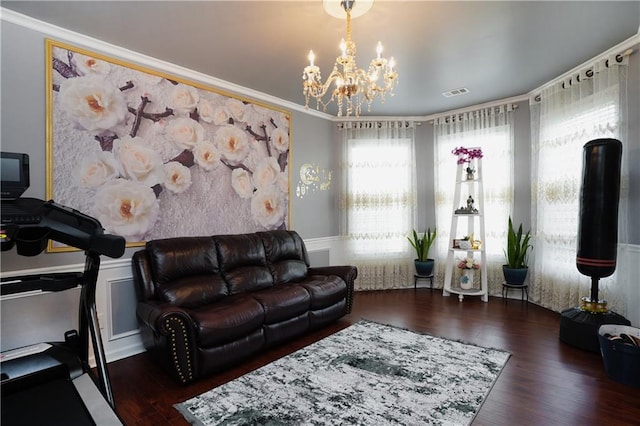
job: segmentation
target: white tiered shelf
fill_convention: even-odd
[[[450,235],[451,242],[448,251],[443,292],[443,297],[452,294],[457,294],[460,301],[466,296],[480,296],[484,302],[488,302],[488,283],[486,265],[484,214],[484,199],[482,177],[482,159],[474,159],[471,163],[458,165],[457,171]],[[459,281],[454,282],[457,260],[456,256],[465,257],[480,258],[480,269],[474,271],[474,286],[470,289],[464,289],[460,287]],[[481,244],[478,249],[457,248],[453,247],[453,240],[460,237],[456,235],[463,228],[467,235],[479,236]],[[473,202],[467,204],[467,208],[473,209],[463,212],[459,211],[465,207],[460,205],[465,202],[461,198],[463,188],[465,190],[464,195],[473,198]],[[467,179],[466,167],[476,168],[473,179]],[[478,272],[480,276],[479,288],[476,284]],[[461,225],[458,229],[459,221]]]

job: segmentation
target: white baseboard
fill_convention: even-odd
[[[133,285],[133,279],[130,258],[101,261],[96,290],[96,305],[105,354],[108,362],[119,360],[145,351],[135,317],[135,300],[127,300],[136,296],[130,291],[126,299],[114,300],[112,287],[116,285]],[[31,318],[39,318],[44,305],[49,307],[54,299],[56,304],[66,306],[55,306],[55,311],[74,312],[73,317],[77,316],[78,306],[72,306],[73,301],[65,299],[61,302],[50,293],[37,291],[1,297],[2,303],[13,304],[20,307],[20,314],[24,319],[15,318],[16,322],[28,324]],[[328,251],[331,265],[341,264],[341,237],[328,237],[304,240],[308,252]],[[85,264],[69,264],[43,268],[27,269],[2,273],[2,277],[7,277],[83,271]],[[23,338],[23,331],[8,327],[2,327],[3,340],[11,341],[13,347],[2,349],[6,350],[37,343]],[[114,330],[114,316],[121,320],[123,315],[127,315],[131,330]],[[51,335],[58,333],[60,337],[48,340],[55,341],[62,341],[65,330],[75,325],[65,322],[62,330],[53,329]],[[55,321],[46,323],[45,327],[54,329],[56,325]],[[121,311],[122,306],[129,306],[125,313]],[[92,355],[89,362],[95,365]]]

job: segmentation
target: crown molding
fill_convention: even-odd
[[[624,53],[629,49],[633,50],[629,54],[634,54],[633,49],[637,49],[640,45],[640,28],[639,26],[638,33],[619,43],[602,53],[588,60],[566,72],[531,91],[527,94],[530,100],[541,94],[539,93],[544,90],[579,72],[584,69],[593,67],[594,63],[609,57]]]
[[[242,86],[202,73],[125,48],[36,19],[5,8],[0,7],[0,20],[42,33],[46,36],[90,50],[95,50],[108,55],[143,66],[183,77],[187,79],[211,86],[249,98],[275,105],[288,110],[294,110],[306,114],[329,120],[334,117],[328,114],[310,109],[303,106],[253,89]]]

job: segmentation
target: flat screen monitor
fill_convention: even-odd
[[[20,153],[0,152],[1,160],[0,166],[1,184],[1,200],[14,200],[20,197],[29,187],[29,155]]]

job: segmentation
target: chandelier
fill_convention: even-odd
[[[316,107],[319,111],[321,104],[325,113],[328,105],[334,101],[338,104],[338,117],[343,116],[343,105],[346,106],[346,116],[353,114],[358,117],[365,101],[369,112],[373,101],[378,95],[384,104],[386,92],[393,96],[393,89],[399,74],[394,70],[395,64],[393,57],[388,60],[382,57],[383,45],[378,41],[376,52],[378,56],[371,61],[367,72],[356,65],[356,45],[351,39],[351,13],[356,0],[341,0],[340,5],[346,13],[346,39],[342,39],[340,43],[341,55],[337,57],[333,70],[325,82],[323,84],[319,67],[314,64],[315,56],[311,49],[308,57],[310,64],[304,68],[303,77],[303,91],[305,98],[305,108],[309,107],[310,98],[315,98],[317,102]],[[323,99],[331,91],[331,97],[326,103]],[[335,83],[334,89],[330,90],[331,83]]]

